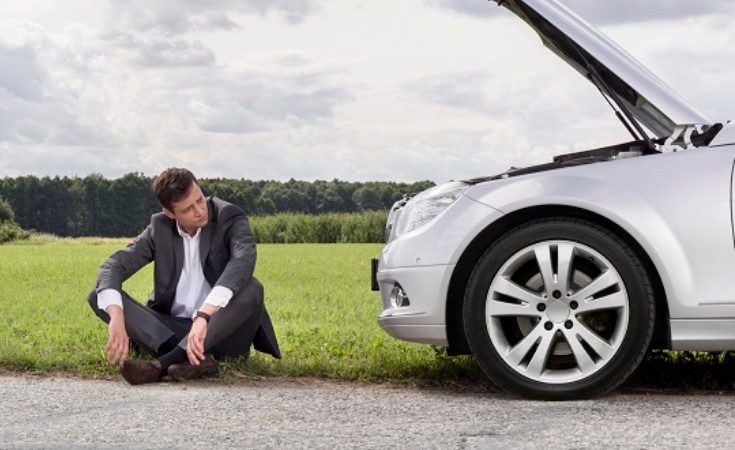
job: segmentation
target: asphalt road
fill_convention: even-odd
[[[735,396],[732,392],[700,394],[634,393],[621,391],[597,400],[562,402],[525,401],[507,395],[470,388],[422,388],[313,381],[256,380],[227,384],[213,382],[165,383],[132,387],[120,381],[0,376],[0,449],[471,449],[726,449],[735,446]]]

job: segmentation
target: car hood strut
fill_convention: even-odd
[[[597,87],[608,101],[615,104],[616,114],[636,140],[646,140],[650,145],[677,133],[677,130],[694,128],[702,132],[710,128],[714,123],[693,107],[635,59],[597,29],[578,16],[557,0],[490,0],[509,10],[529,25],[538,34],[545,46],[580,73]]]

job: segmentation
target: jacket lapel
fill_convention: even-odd
[[[209,225],[202,229],[200,238],[199,249],[199,254],[201,267],[205,267],[205,261],[210,249],[211,243],[211,228]]]
[[[177,232],[173,237],[173,249],[175,270],[175,274],[174,291],[178,283],[183,269],[184,261],[184,254],[183,239]]]
[[[158,254],[155,262],[157,274],[155,281],[155,299],[154,303],[159,306],[153,308],[159,311],[169,313],[175,297],[176,291],[183,267],[184,259],[184,253],[183,240],[178,233],[175,221],[171,220],[170,227],[172,233],[161,233],[165,238],[159,237],[158,245],[169,251]]]
[[[199,250],[200,262],[202,268],[206,267],[205,266],[205,261],[210,249],[212,240],[212,234],[215,228],[212,224],[214,217],[214,209],[211,200],[206,203],[208,203],[208,223],[201,231],[199,246]]]

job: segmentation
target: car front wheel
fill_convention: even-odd
[[[627,244],[607,230],[591,223],[569,219],[546,219],[533,222],[510,231],[487,250],[476,266],[470,279],[464,309],[465,331],[474,356],[488,377],[501,387],[526,397],[556,400],[587,398],[602,395],[623,383],[637,367],[648,348],[654,327],[654,301],[649,279],[639,259]]]

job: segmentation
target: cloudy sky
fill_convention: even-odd
[[[629,138],[596,89],[540,45],[537,36],[510,12],[485,0],[63,0],[26,0],[0,3],[0,176],[85,176],[95,172],[111,178],[135,171],[151,176],[170,166],[186,166],[202,177],[289,180],[405,181],[430,180],[437,182],[496,173],[511,166],[545,162],[553,155]],[[735,9],[732,0],[562,0],[610,36],[712,120],[723,121],[735,117],[732,83],[735,72]]]

